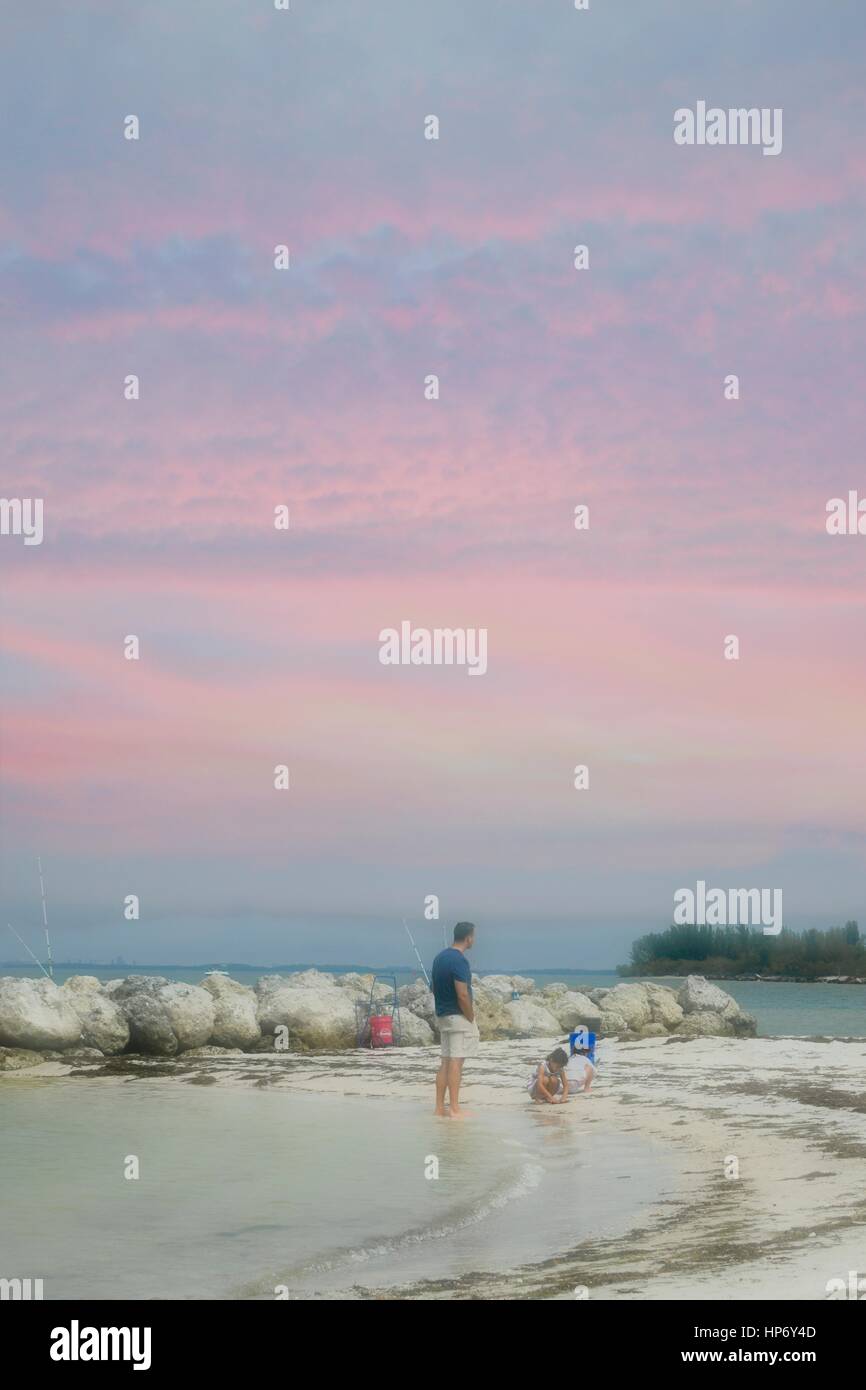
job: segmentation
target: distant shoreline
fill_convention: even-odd
[[[313,969],[330,973],[417,973],[418,966],[411,962],[401,964],[373,965],[366,963],[338,963],[334,964],[317,962],[270,964],[253,964],[229,961],[197,963],[164,963],[66,960],[53,960],[54,969],[74,969],[82,971],[86,968],[104,970],[115,969],[120,975],[124,972],[141,973],[163,970],[183,970],[200,971],[217,970],[268,973],[277,972],[301,972]],[[587,975],[618,975],[616,966],[589,969],[563,966],[547,968],[527,967],[485,967],[483,973],[533,976]],[[34,967],[32,962],[24,960],[0,961],[0,969]]]
[[[866,985],[866,978],[862,977],[836,975],[816,977],[807,977],[791,975],[719,974],[708,974],[703,977],[710,981],[770,983],[784,983]],[[624,981],[647,979],[685,979],[692,971],[679,974],[668,972],[653,974],[648,972],[623,976]]]
[[[162,963],[74,961],[55,960],[52,967],[56,970],[85,973],[89,970],[116,971],[118,978],[130,974],[151,974],[166,970],[170,971],[272,973],[298,973],[312,969],[333,974],[353,973],[391,975],[418,975],[418,967],[411,963],[380,965],[361,963],[322,964],[317,962],[269,964],[265,965],[227,961],[196,963]],[[630,972],[622,973],[615,966],[607,968],[586,968],[566,966],[542,968],[526,966],[519,969],[485,967],[484,973],[553,978],[611,976],[624,983],[664,979],[684,980],[691,973],[700,973],[699,964],[691,963],[687,971]],[[745,983],[822,984],[866,985],[866,977],[835,975],[812,977],[791,975],[721,974],[703,974],[708,981]],[[0,961],[0,969],[35,970],[34,963],[26,961]]]

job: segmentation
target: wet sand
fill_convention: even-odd
[[[686,1041],[663,1039],[604,1044],[594,1091],[563,1106],[544,1107],[544,1124],[591,1126],[596,1134],[633,1135],[653,1144],[676,1173],[663,1200],[648,1206],[626,1235],[583,1240],[572,1250],[504,1274],[475,1272],[459,1280],[430,1280],[374,1292],[369,1297],[574,1299],[582,1287],[590,1299],[828,1299],[827,1282],[866,1268],[866,1041],[766,1038],[735,1040],[711,1038]],[[71,1066],[57,1062],[3,1076],[2,1083],[20,1085],[41,1075],[100,1076],[143,1080],[149,1076],[174,1077],[179,1084],[256,1087],[410,1100],[432,1109],[432,1080],[438,1058],[436,1049],[404,1049],[379,1053],[252,1055],[170,1060],[122,1058]],[[465,1101],[468,1109],[528,1107],[523,1086],[531,1066],[553,1043],[525,1041],[481,1044],[480,1055],[466,1064]]]

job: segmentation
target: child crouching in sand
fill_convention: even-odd
[[[557,1048],[540,1063],[527,1084],[528,1093],[533,1101],[548,1103],[560,1103],[566,1100],[568,1095],[568,1082],[565,1069],[568,1063],[568,1056],[562,1048]]]

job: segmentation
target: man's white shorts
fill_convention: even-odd
[[[477,1024],[466,1019],[464,1014],[437,1016],[443,1058],[460,1059],[475,1055],[478,1049],[479,1035]]]

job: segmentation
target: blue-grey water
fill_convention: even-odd
[[[757,1018],[759,1036],[866,1036],[866,985],[847,985],[772,983],[756,981],[718,981],[719,985]],[[170,979],[193,983],[200,982],[203,973],[200,968],[135,966],[95,967],[94,966],[55,966],[55,978],[59,984],[71,974],[88,973],[105,980],[129,973],[158,973]],[[538,987],[558,979],[575,988],[588,989],[613,986],[624,982],[615,973],[559,971],[535,976]],[[270,973],[267,967],[252,967],[246,970],[233,966],[229,973],[241,982],[252,986],[261,975]],[[2,966],[0,974],[31,976],[38,973],[34,967]],[[395,972],[398,986],[418,978],[418,971],[406,969]],[[676,988],[683,982],[674,977],[658,977],[657,982]],[[520,972],[532,977],[532,970]]]

